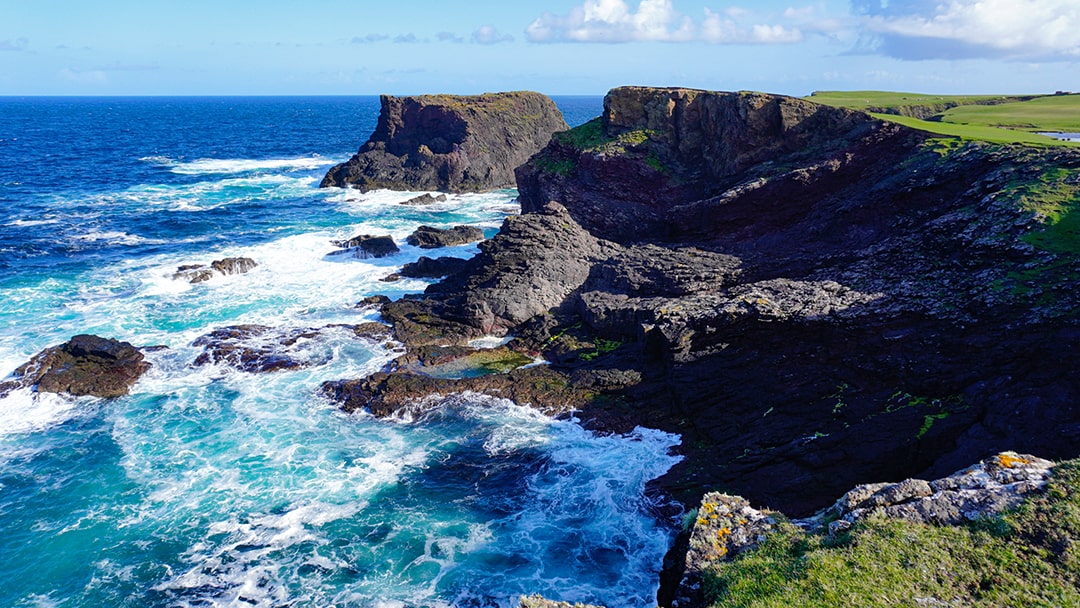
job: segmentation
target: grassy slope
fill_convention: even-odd
[[[874,113],[876,117],[937,134],[998,143],[1018,143],[1040,145],[1080,145],[1035,134],[1030,131],[1080,131],[1080,95],[1051,95],[1020,101],[1021,97],[996,95],[974,96],[956,96],[874,91],[851,91],[847,92],[816,92],[808,99],[830,106],[889,113]],[[914,106],[929,106],[936,115],[934,120],[922,120],[895,113]],[[977,105],[988,101],[1005,102],[994,105]]]
[[[1058,465],[1047,492],[1031,499],[1015,512],[961,527],[944,527],[883,520],[869,521],[836,538],[806,533],[789,524],[754,551],[745,553],[716,570],[705,585],[710,605],[728,607],[815,607],[852,606],[1080,606],[1080,487],[1080,459]]]

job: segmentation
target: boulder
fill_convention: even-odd
[[[405,264],[400,272],[400,276],[414,278],[442,278],[457,273],[468,265],[468,260],[459,258],[449,257],[430,258],[422,255],[417,261]]]
[[[406,238],[407,242],[411,245],[427,249],[460,245],[483,240],[484,236],[480,228],[473,226],[461,225],[448,229],[442,229],[425,225],[418,228]]]
[[[331,168],[323,180],[321,186],[351,186],[364,191],[376,189],[407,190],[434,190],[448,192],[474,192],[514,186],[515,168],[548,143],[553,132],[568,129],[556,105],[546,96],[532,92],[508,92],[472,96],[430,95],[407,97],[382,96],[380,116],[375,130],[359,152],[346,162]]]
[[[365,259],[386,257],[398,253],[400,250],[390,235],[375,236],[371,235],[359,235],[349,239],[332,241],[332,244],[342,249],[332,253],[336,255],[352,252],[355,257]]]
[[[401,205],[412,206],[421,206],[430,205],[439,202],[444,202],[448,199],[445,194],[433,195],[429,193],[425,193],[407,200],[400,203]]]
[[[17,388],[32,387],[39,392],[63,393],[75,396],[88,395],[107,398],[118,397],[128,394],[130,388],[150,367],[150,363],[145,361],[143,353],[129,343],[81,333],[63,344],[45,349],[14,371],[14,380],[0,384],[0,397]]]
[[[200,283],[211,279],[217,274],[224,276],[246,273],[259,265],[253,259],[245,257],[231,257],[212,261],[209,267],[201,264],[179,266],[174,274],[173,279],[185,280],[191,283]]]

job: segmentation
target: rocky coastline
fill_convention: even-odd
[[[423,258],[402,271],[404,276],[444,277],[423,293],[398,299],[372,298],[385,323],[281,332],[264,326],[229,326],[198,339],[205,351],[194,364],[223,363],[257,374],[312,365],[295,346],[323,331],[341,331],[382,344],[393,338],[403,349],[391,365],[374,375],[324,382],[321,393],[347,411],[363,409],[377,416],[406,416],[431,405],[430,396],[470,391],[511,399],[554,415],[573,415],[598,432],[625,432],[639,425],[678,433],[684,459],[650,489],[718,515],[684,531],[665,564],[661,604],[699,605],[693,573],[752,546],[772,528],[766,507],[829,529],[853,525],[870,512],[949,525],[1014,506],[1044,485],[1033,476],[1012,479],[1013,472],[1050,471],[1051,463],[1018,452],[1058,460],[1080,455],[1080,382],[1071,365],[1080,353],[1080,249],[1073,210],[1080,195],[1080,150],[1037,148],[938,138],[857,112],[776,95],[623,86],[606,95],[603,116],[569,131],[548,98],[532,93],[384,98],[377,131],[352,160],[331,169],[321,185],[457,192],[517,186],[522,208],[469,260]],[[75,395],[122,396],[149,366],[132,344],[78,335],[71,342],[43,351],[0,386],[0,394],[26,387]],[[410,237],[410,245],[433,248],[483,239],[480,230],[460,225],[450,230],[422,229]],[[359,257],[391,255],[398,249],[390,236],[361,235],[334,245]],[[239,263],[180,268],[176,277],[194,282],[252,269],[254,261]],[[1017,490],[986,500],[971,498],[971,475]],[[697,537],[726,529],[723,551]],[[478,347],[474,339],[505,337],[498,348]]]

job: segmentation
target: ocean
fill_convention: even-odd
[[[419,225],[477,224],[491,237],[507,215],[519,212],[514,190],[456,196],[424,208],[398,204],[418,194],[317,188],[327,169],[355,152],[376,126],[378,97],[290,98],[0,98],[0,378],[38,352],[84,332],[162,348],[147,353],[153,366],[126,397],[107,400],[15,391],[0,401],[0,606],[67,607],[159,606],[358,607],[515,606],[521,593],[619,607],[653,607],[660,564],[675,531],[645,486],[673,465],[679,437],[642,427],[627,435],[600,435],[509,402],[473,395],[448,396],[416,419],[385,420],[341,411],[318,394],[322,381],[367,375],[393,359],[393,351],[331,326],[377,320],[377,311],[355,306],[366,295],[420,293],[429,282],[412,278],[390,284],[378,280],[425,253],[403,241]],[[259,375],[220,365],[193,366],[202,349],[192,342],[218,327],[255,323],[283,330],[331,327],[288,348],[309,366]],[[177,267],[234,256],[252,257],[259,265],[251,272],[193,284],[171,278]],[[331,241],[362,234],[391,234],[403,250],[382,260],[332,255]],[[600,114],[601,97],[555,98],[572,126]],[[472,244],[438,252],[466,258],[478,250]]]

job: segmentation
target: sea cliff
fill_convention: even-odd
[[[381,96],[381,113],[376,129],[356,155],[346,162],[331,168],[322,182],[322,186],[352,186],[364,191],[382,188],[394,190],[437,190],[447,192],[479,191],[514,186],[514,169],[547,143],[553,132],[565,130],[567,126],[555,104],[547,96],[531,92],[508,92],[473,96],[429,95],[406,97]]]

